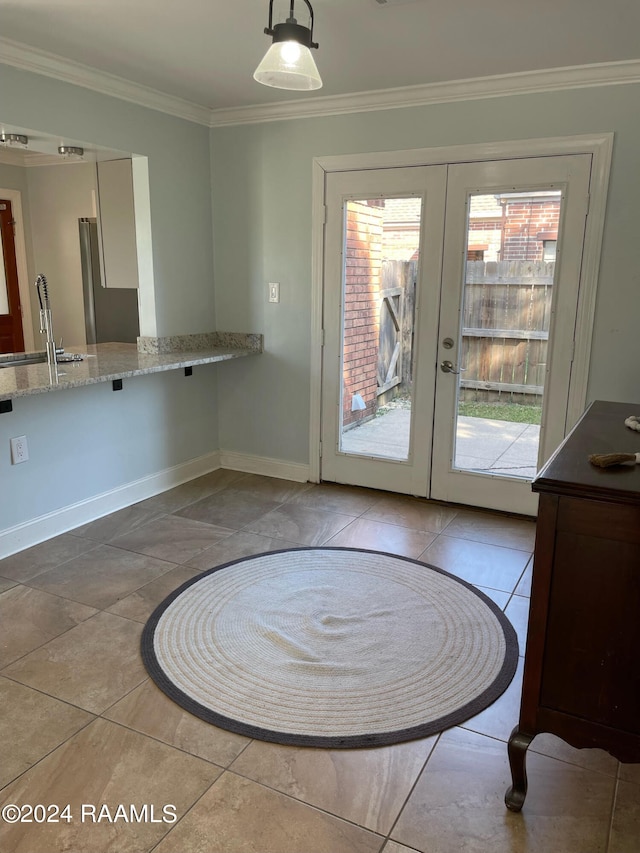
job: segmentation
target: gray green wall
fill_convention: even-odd
[[[220,377],[220,443],[222,449],[308,463],[311,296],[311,215],[313,158],[340,154],[396,150],[614,131],[615,139],[588,390],[589,401],[596,398],[625,401],[640,400],[640,275],[637,257],[640,187],[640,88],[639,84],[510,97],[338,116],[211,129],[214,265],[218,328],[265,332],[265,355],[259,360],[235,364]],[[281,281],[281,304],[266,303],[266,282]]]
[[[311,159],[319,156],[614,131],[615,143],[589,384],[589,399],[640,400],[640,275],[636,258],[640,185],[640,85],[626,85],[322,118],[210,129],[51,79],[0,65],[0,122],[148,156],[158,335],[194,333],[214,329],[265,333],[265,355],[195,370],[192,383],[177,372],[126,381],[124,392],[113,393],[109,384],[18,399],[13,413],[0,415],[0,532],[30,520],[220,449],[303,464],[308,463],[311,290]],[[30,439],[31,460],[22,466],[9,465],[9,437],[23,434]],[[266,303],[266,282],[281,281],[281,304]]]
[[[215,325],[211,249],[211,215],[208,131],[205,127],[59,81],[0,65],[0,122],[60,136],[61,140],[71,139],[147,156],[149,165],[153,251],[158,335],[198,333],[211,330]]]
[[[15,399],[13,413],[0,414],[0,532],[56,511],[213,452],[218,448],[216,366],[196,368],[187,380],[180,371],[126,380],[123,391],[114,393],[108,384]],[[0,123],[60,136],[61,141],[83,142],[148,156],[158,335],[199,333],[215,330],[211,235],[212,231],[208,128],[48,78],[0,65]],[[9,438],[26,433],[30,452],[29,462],[16,466],[10,465]]]

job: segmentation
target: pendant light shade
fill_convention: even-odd
[[[277,88],[291,90],[316,90],[323,85],[310,48],[317,48],[318,44],[313,42],[313,10],[308,0],[303,0],[309,10],[310,28],[298,24],[294,12],[295,0],[289,0],[289,15],[286,21],[273,26],[273,0],[269,2],[269,23],[264,32],[273,37],[273,42],[253,75],[255,80],[265,85]]]

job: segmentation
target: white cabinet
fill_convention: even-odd
[[[98,217],[100,225],[103,281],[107,288],[137,288],[139,279],[138,270],[132,165],[131,158],[97,162],[98,198]]]

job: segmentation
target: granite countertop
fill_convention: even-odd
[[[178,341],[185,348],[158,352],[143,351],[145,339],[140,339],[138,345],[131,343],[108,343],[65,348],[65,354],[77,353],[85,356],[82,361],[64,362],[57,365],[57,377],[46,362],[13,367],[1,367],[3,356],[0,356],[0,401],[47,392],[119,379],[124,379],[140,375],[201,365],[257,354],[262,351],[262,336],[231,333],[215,333],[215,337],[193,336],[195,345],[190,349],[186,347],[192,343],[187,335]]]

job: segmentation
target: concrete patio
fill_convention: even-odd
[[[535,477],[540,425],[460,416],[458,420],[456,448],[456,467],[468,470],[529,479]],[[383,456],[389,458],[406,459],[408,454],[411,413],[409,409],[391,409],[386,413],[347,431],[342,437],[342,450],[348,453]]]

